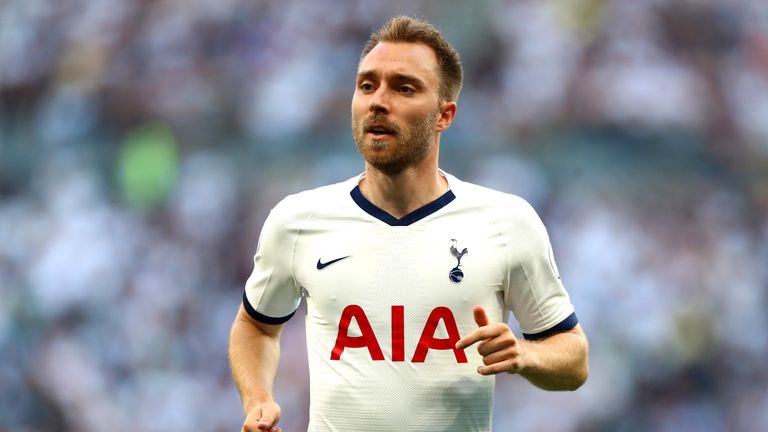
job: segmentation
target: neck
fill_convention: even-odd
[[[398,219],[433,201],[441,196],[449,190],[447,180],[439,173],[437,165],[437,157],[427,157],[420,164],[410,167],[395,175],[385,174],[366,162],[365,176],[359,185],[362,194],[373,204]]]

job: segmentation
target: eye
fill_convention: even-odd
[[[369,92],[374,90],[374,86],[368,82],[364,82],[358,85],[359,89],[365,92]]]
[[[398,91],[402,93],[414,93],[415,91],[415,89],[414,88],[410,86],[405,85],[399,87]]]

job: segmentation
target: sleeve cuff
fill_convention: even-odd
[[[243,304],[246,311],[254,320],[267,324],[273,325],[277,325],[282,324],[286,322],[294,315],[296,311],[294,311],[288,315],[283,317],[271,317],[260,313],[253,308],[249,301],[245,292],[243,294]]]
[[[575,311],[566,318],[555,326],[551,328],[538,333],[532,334],[523,333],[524,338],[527,340],[539,340],[544,339],[555,334],[565,332],[572,329],[578,324],[578,320]]]

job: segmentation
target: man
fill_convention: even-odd
[[[307,303],[306,326],[310,372],[310,431],[490,431],[495,373],[518,374],[544,390],[575,390],[587,380],[587,341],[556,270],[546,230],[533,209],[520,198],[463,182],[437,168],[440,136],[452,124],[463,77],[458,54],[431,24],[406,17],[395,17],[373,34],[360,59],[352,105],[352,133],[365,162],[365,173],[350,180],[287,197],[273,209],[264,225],[240,309],[231,330],[229,355],[232,372],[242,398],[246,418],[242,431],[279,431],[280,408],[271,394],[278,363],[280,331],[304,298]],[[512,311],[526,337],[519,341],[506,324]]]

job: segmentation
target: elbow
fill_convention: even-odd
[[[573,374],[571,384],[567,390],[570,391],[575,391],[585,384],[589,375],[589,345],[586,336],[581,330],[581,342],[579,360],[576,367],[573,370]]]
[[[587,362],[585,360],[583,367],[579,368],[574,374],[571,381],[568,384],[564,390],[569,391],[576,391],[586,383],[589,374],[589,370]]]
[[[589,374],[588,349],[585,343],[581,358],[571,365],[570,372],[565,379],[561,380],[561,387],[557,390],[566,391],[575,391],[582,387],[587,381]]]
[[[523,376],[536,386],[544,390],[561,392],[570,391],[575,391],[582,387],[586,382],[588,375],[588,367],[585,363],[577,367],[571,367],[567,373],[560,374],[555,377],[549,376],[534,376],[523,374]]]
[[[553,391],[575,391],[582,387],[586,382],[588,375],[588,368],[586,366],[572,369],[568,375],[562,376],[557,381],[545,383],[533,383],[544,390]]]
[[[588,349],[585,343],[583,356],[578,366],[574,368],[572,378],[567,389],[566,390],[570,391],[574,391],[578,389],[583,386],[586,382],[588,378],[589,372]]]

